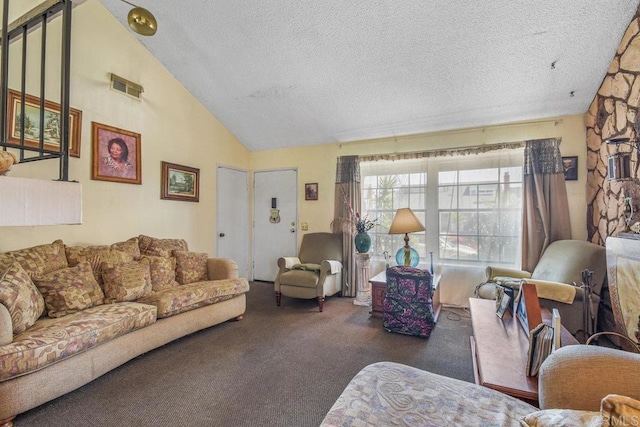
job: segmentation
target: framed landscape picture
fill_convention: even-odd
[[[161,199],[199,202],[199,169],[195,168],[166,162],[161,162],[162,171],[161,184]]]
[[[134,184],[141,184],[141,134],[94,122],[92,122],[93,139],[92,144],[93,148],[92,159],[92,179]]]
[[[25,93],[25,121],[24,144],[28,147],[39,147],[40,129],[44,127],[44,148],[53,151],[60,151],[60,105],[45,99],[44,108],[44,126],[40,125],[40,98]],[[7,115],[8,136],[7,140],[11,143],[20,144],[22,123],[21,114],[22,110],[21,93],[10,89],[8,94]],[[69,146],[69,155],[73,157],[80,157],[80,146],[82,111],[70,107]]]

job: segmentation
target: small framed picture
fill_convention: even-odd
[[[565,180],[578,180],[578,169],[577,164],[578,160],[578,156],[570,156],[568,157],[562,157],[563,166],[564,170]]]
[[[166,162],[161,162],[162,172],[161,177],[161,199],[199,202],[199,169]]]
[[[318,200],[318,183],[306,183],[305,186],[305,200]]]
[[[141,169],[141,134],[94,122],[92,122],[93,139],[92,168],[92,174],[91,179],[124,183],[137,184],[142,184]]]

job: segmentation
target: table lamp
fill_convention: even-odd
[[[409,245],[409,240],[408,233],[416,232],[425,230],[424,226],[412,211],[410,208],[401,208],[397,210],[389,230],[389,234],[405,234],[404,239],[405,243],[404,247],[399,249],[396,255],[396,260],[404,260],[403,265],[407,266],[411,265],[413,266],[417,265],[419,258],[417,251],[413,250],[415,252],[414,261],[415,265],[412,265],[412,258],[411,254],[412,250]]]

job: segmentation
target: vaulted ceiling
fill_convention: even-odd
[[[623,35],[638,6],[638,0],[486,0],[478,3],[466,0],[433,1],[429,0],[138,0],[134,3],[151,11],[158,21],[158,32],[153,37],[136,36],[163,65],[251,151],[294,146],[338,142],[488,125],[585,112],[599,87]],[[131,6],[119,0],[101,1],[124,26]]]

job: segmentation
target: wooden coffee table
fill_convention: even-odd
[[[532,404],[538,407],[538,378],[525,375],[529,345],[528,338],[518,321],[507,312],[501,320],[496,314],[496,304],[494,300],[470,298],[470,309],[473,332],[474,336],[470,337],[475,379],[476,383],[520,399]],[[580,343],[562,326],[561,346],[576,344]],[[541,312],[544,323],[550,324],[551,313],[542,307]]]
[[[369,280],[372,287],[372,309],[370,313],[372,317],[382,318],[384,314],[383,306],[386,289],[386,270],[381,272]],[[432,305],[434,316],[434,322],[436,322],[441,310],[440,295],[439,286],[441,278],[441,274],[434,274],[432,282],[433,290]]]

